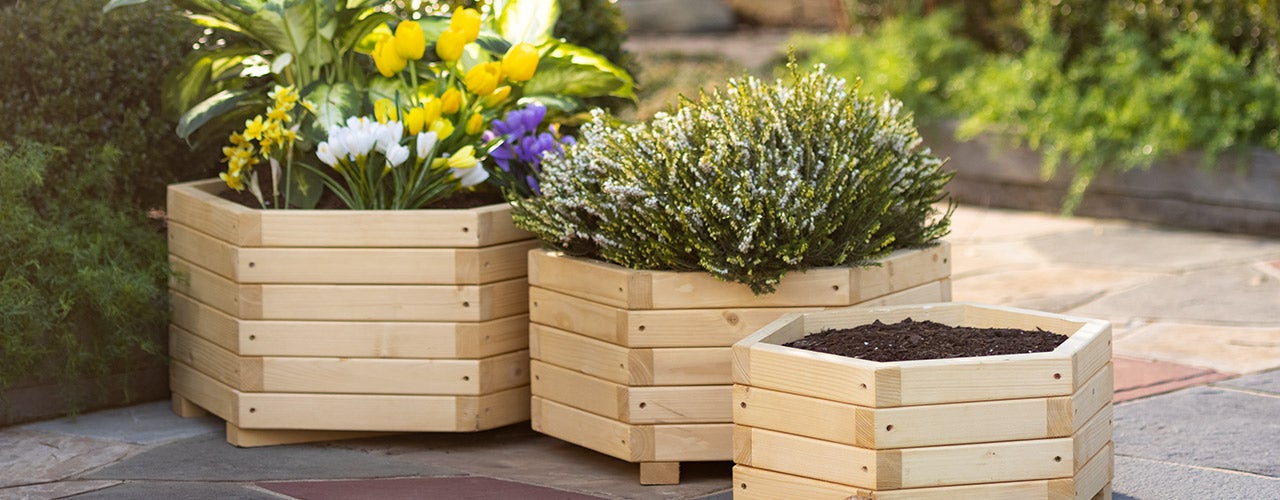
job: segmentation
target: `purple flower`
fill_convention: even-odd
[[[504,141],[489,154],[490,158],[503,172],[512,175],[503,177],[507,179],[510,185],[525,195],[536,195],[541,193],[537,176],[540,171],[543,155],[549,152],[563,155],[565,146],[573,144],[577,141],[570,137],[559,138],[554,128],[550,131],[539,131],[546,116],[547,110],[545,106],[535,103],[524,108],[511,111],[501,120],[495,120],[491,123],[492,128],[484,133],[484,140],[490,140],[501,137]]]

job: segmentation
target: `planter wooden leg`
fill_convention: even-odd
[[[173,412],[180,417],[185,418],[192,418],[206,416],[208,412],[191,401],[176,393],[171,393],[171,407]]]
[[[1099,492],[1092,497],[1092,500],[1112,500],[1113,498],[1112,483],[1107,483]]]
[[[679,484],[680,468],[680,462],[642,462],[640,465],[640,483],[643,485],[668,485]]]
[[[227,442],[239,448],[317,442],[380,436],[397,433],[390,432],[362,431],[331,431],[309,430],[279,430],[243,429],[228,422],[226,426]]]

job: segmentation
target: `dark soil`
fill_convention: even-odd
[[[1052,351],[1069,337],[1039,329],[1034,331],[1004,328],[988,328],[954,327],[930,321],[914,321],[909,318],[899,323],[885,324],[879,321],[849,329],[831,329],[812,334],[784,345],[796,348],[880,362],[913,360],[938,359],[1045,352]]]

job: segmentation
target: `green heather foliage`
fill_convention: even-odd
[[[668,113],[660,113],[649,122],[631,125],[616,122],[598,112],[563,158],[545,157],[541,179],[543,197],[511,200],[516,224],[538,235],[547,244],[573,255],[598,258],[632,268],[686,271],[703,270],[723,280],[745,283],[757,294],[772,292],[785,273],[821,266],[865,265],[895,249],[925,246],[947,233],[950,212],[939,214],[932,204],[945,198],[944,186],[951,176],[940,169],[943,162],[922,148],[912,121],[896,100],[874,98],[820,70],[805,75],[793,69],[790,82],[767,85],[753,78],[731,80],[725,88],[695,102],[684,100]]]
[[[142,353],[158,353],[167,317],[164,295],[167,273],[165,240],[159,232],[146,226],[139,212],[124,212],[104,201],[126,162],[118,151],[107,146],[90,155],[82,174],[57,187],[49,186],[51,172],[65,164],[67,155],[53,146],[30,143],[14,146],[0,141],[0,246],[6,250],[0,254],[0,365],[0,389],[22,378],[57,379],[67,387],[82,376],[107,374],[112,367],[142,358]]]
[[[1177,0],[1137,0],[1105,4],[1076,0],[1017,2],[964,2],[965,11],[941,7],[922,17],[920,5],[893,12],[882,2],[856,2],[855,13],[873,21],[860,37],[835,36],[806,42],[800,49],[811,56],[806,63],[826,62],[834,75],[865,79],[868,89],[891,92],[924,118],[960,118],[962,139],[988,131],[1041,152],[1046,180],[1062,172],[1072,179],[1062,209],[1068,214],[1078,206],[1092,180],[1104,172],[1147,168],[1160,158],[1192,150],[1204,151],[1206,166],[1216,164],[1220,155],[1230,149],[1257,146],[1280,149],[1280,53],[1276,40],[1276,24],[1280,22],[1280,2]],[[992,15],[974,17],[974,10]]]
[[[213,150],[199,156],[173,134],[174,117],[162,114],[159,86],[171,67],[177,65],[201,31],[167,7],[100,13],[105,0],[53,0],[0,5],[0,24],[6,27],[0,35],[0,138],[9,141],[30,140],[64,148],[66,162],[48,170],[46,188],[55,188],[83,174],[99,146],[112,143],[124,157],[106,195],[135,206],[163,207],[165,186],[175,181],[213,176],[219,166],[214,162],[196,158],[217,158]]]

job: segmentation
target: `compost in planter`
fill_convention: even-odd
[[[828,329],[785,344],[790,347],[880,362],[1018,354],[1052,351],[1069,337],[1039,329],[1032,329],[955,327],[931,321],[915,321],[908,318],[898,323],[886,324],[879,321],[847,329]]]

